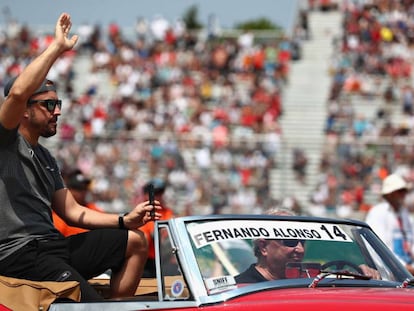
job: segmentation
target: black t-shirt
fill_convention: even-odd
[[[254,283],[267,281],[257,270],[255,267],[256,264],[252,264],[249,268],[235,277],[236,282],[240,284],[241,283]]]
[[[55,238],[61,236],[53,224],[51,212],[53,196],[56,191],[64,187],[63,181],[56,161],[46,148],[39,144],[32,146],[18,133],[17,129],[7,130],[0,124],[0,223],[0,260],[11,254],[35,238]]]

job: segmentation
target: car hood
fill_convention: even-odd
[[[404,288],[335,288],[329,288],[302,288],[288,289],[266,290],[237,297],[236,299],[227,302],[235,306],[234,310],[255,310],[265,311],[277,306],[277,311],[290,310],[316,310],[320,311],[325,310],[332,310],[333,306],[337,310],[353,311],[358,310],[369,311],[373,310],[377,311],[382,310],[414,310],[414,289]]]

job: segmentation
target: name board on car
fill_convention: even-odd
[[[346,242],[353,242],[350,238],[338,224],[321,223],[295,222],[289,221],[260,221],[255,220],[250,221],[246,220],[228,220],[224,221],[219,221],[196,224],[192,223],[187,229],[196,247],[199,248],[212,243],[225,240],[240,239],[290,239],[313,240],[322,240]]]

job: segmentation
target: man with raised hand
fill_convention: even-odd
[[[148,255],[148,245],[144,235],[138,228],[154,218],[159,219],[161,206],[157,201],[151,206],[148,201],[138,204],[127,215],[120,215],[97,212],[79,204],[65,186],[56,160],[46,148],[39,143],[39,137],[50,137],[56,134],[62,103],[57,94],[56,85],[46,78],[55,61],[64,53],[74,47],[78,39],[77,35],[69,36],[72,23],[70,15],[63,12],[57,20],[54,39],[47,48],[28,65],[18,76],[7,83],[4,90],[5,99],[0,108],[0,274],[11,277],[39,281],[80,281],[82,301],[93,301],[103,299],[86,280],[102,273],[108,269],[112,270],[110,286],[112,297],[133,296],[136,290]],[[69,224],[93,230],[66,238],[54,227],[52,219],[52,209]],[[157,211],[152,219],[150,212],[155,207]]]

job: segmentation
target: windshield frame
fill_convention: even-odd
[[[401,281],[410,277],[409,273],[405,268],[378,237],[370,228],[367,224],[361,221],[344,219],[334,219],[313,217],[297,216],[250,215],[211,215],[207,216],[191,216],[179,218],[158,222],[166,225],[170,222],[169,230],[174,244],[177,248],[177,257],[183,270],[185,276],[194,297],[199,297],[201,304],[204,297],[222,293],[234,288],[230,287],[221,291],[212,291],[206,286],[206,282],[193,249],[193,243],[190,237],[188,229],[192,223],[202,223],[211,221],[236,220],[276,220],[278,221],[329,224],[354,226],[358,233],[372,245],[375,249],[379,250],[387,265],[389,265],[396,275],[396,282],[382,281],[371,282],[372,285],[379,286],[377,285],[394,287]],[[275,283],[284,284],[289,287],[302,286],[297,282],[277,280],[268,282]],[[360,249],[365,242],[355,240],[354,242],[359,244]],[[191,287],[191,284],[204,284],[204,286],[195,287]],[[358,279],[358,283],[363,282]],[[331,283],[330,279],[327,283]]]

